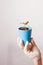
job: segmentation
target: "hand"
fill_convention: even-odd
[[[25,54],[27,54],[29,57],[30,58],[34,61],[34,64],[38,65],[42,65],[41,55],[40,51],[35,42],[33,39],[34,38],[31,38],[31,42],[28,42],[28,40],[24,46],[23,39],[22,41],[19,37],[17,41],[17,42],[20,48],[22,48]]]

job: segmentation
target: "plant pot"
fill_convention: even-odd
[[[21,40],[23,40],[24,44],[26,44],[26,41],[29,41],[30,43],[31,37],[32,28],[30,26],[28,27],[19,27],[18,30],[18,35]]]

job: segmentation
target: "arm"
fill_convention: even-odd
[[[42,60],[40,55],[40,58],[38,60],[34,59],[33,61],[34,65],[42,65]]]
[[[30,44],[28,41],[27,41],[25,45],[24,45],[22,40],[18,39],[18,41],[19,47],[23,49],[25,54],[27,54],[29,58],[31,58],[34,64],[35,65],[42,65],[42,62],[41,53],[34,40],[33,39],[32,37]]]

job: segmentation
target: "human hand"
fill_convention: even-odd
[[[41,62],[41,53],[34,40],[32,39],[34,38],[31,38],[31,42],[28,42],[28,40],[24,46],[23,39],[22,41],[19,37],[17,41],[17,42],[20,48],[22,48],[25,54],[27,54],[29,58],[30,58],[35,62],[33,63],[38,63],[35,65],[38,65],[43,62]],[[40,59],[40,62],[37,61],[39,61]],[[41,64],[41,65],[42,65],[42,64]]]

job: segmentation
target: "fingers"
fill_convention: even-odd
[[[27,41],[24,48],[24,53],[27,54],[28,48],[27,49],[28,45],[28,41]],[[30,51],[29,50],[29,52],[30,52]]]
[[[20,48],[24,49],[24,45],[23,40],[22,40],[18,37],[17,41],[18,45]]]
[[[28,54],[29,56],[30,52],[33,52],[33,47],[35,46],[35,42],[34,42],[33,38],[31,38],[31,42],[29,42],[27,41],[25,45],[24,50],[25,54]]]
[[[34,38],[31,38],[31,42],[29,42],[27,41],[24,47],[23,39],[22,41],[19,37],[17,40],[17,42],[20,48],[22,48],[25,54],[29,56],[30,58],[34,59],[34,58],[38,59],[39,57],[39,51],[36,45],[34,40],[32,39]]]
[[[31,38],[31,43],[33,46],[36,45],[34,40],[35,39]]]
[[[23,49],[24,49],[24,44],[22,40],[20,40],[19,43],[19,47]]]
[[[30,53],[31,49],[32,46],[30,45],[32,44],[27,41],[25,45],[24,50],[25,54]]]
[[[34,42],[33,38],[31,38],[31,42],[29,42],[27,41],[24,47],[23,39],[22,41],[18,36],[17,42],[20,48],[24,49],[26,51],[32,51],[33,46],[35,46],[35,42]]]

